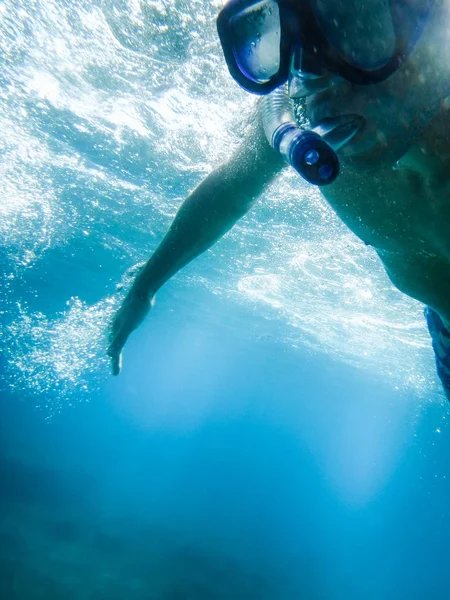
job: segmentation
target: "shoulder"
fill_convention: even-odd
[[[416,171],[442,179],[448,179],[450,176],[450,97],[442,103],[440,111],[431,119],[418,140],[409,150],[405,156],[400,161],[403,165],[411,167]]]
[[[450,97],[447,97],[441,104],[440,110],[438,112],[430,121],[423,133],[421,141],[424,146],[424,148],[434,153],[445,154],[450,154]]]

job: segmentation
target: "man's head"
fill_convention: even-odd
[[[345,149],[345,154],[363,166],[372,166],[381,162],[395,162],[403,153],[446,95],[449,77],[441,54],[448,52],[448,0],[231,0],[224,8],[218,18],[218,28],[229,70],[241,86],[254,93],[265,94],[289,80],[291,97],[307,97],[308,116],[314,126],[325,118],[350,113],[358,114],[366,118],[366,126],[356,140]]]

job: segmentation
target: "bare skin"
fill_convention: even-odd
[[[444,109],[436,117],[418,141],[397,164],[395,169],[388,167],[364,175],[349,168],[343,170],[335,184],[323,190],[325,197],[339,216],[357,236],[376,250],[393,284],[401,291],[435,309],[446,323],[450,322],[450,114]]]
[[[348,166],[344,168],[335,183],[322,189],[325,197],[339,216],[355,234],[377,251],[393,284],[401,291],[435,309],[446,322],[450,323],[450,205],[448,201],[450,186],[450,121],[444,109],[442,114],[437,116],[420,139],[399,162],[396,169],[387,166],[375,172],[363,173]],[[143,320],[153,304],[155,295],[159,288],[180,269],[215,243],[248,211],[270,182],[286,166],[266,141],[262,128],[258,123],[230,161],[211,173],[185,200],[165,238],[137,277],[113,322],[108,353],[111,358],[113,374],[120,373],[121,351],[130,334]]]
[[[261,123],[257,121],[244,138],[241,145],[230,160],[208,175],[193,191],[186,199],[180,208],[168,232],[152,256],[138,274],[130,290],[112,323],[108,353],[111,358],[112,372],[115,376],[120,373],[122,349],[132,331],[138,327],[154,304],[154,296],[166,281],[187,264],[210,247],[234,226],[236,222],[249,211],[251,207],[267,186],[286,165],[267,143]]]
[[[333,184],[322,188],[325,198],[343,221],[358,237],[375,248],[392,282],[399,290],[431,307],[450,325],[450,105],[442,96],[442,83],[450,80],[447,66],[448,28],[442,27],[443,15],[450,13],[448,0],[438,0],[449,13],[436,12],[417,50],[400,69],[385,82],[371,86],[356,86],[343,81],[307,98],[307,114],[313,126],[324,118],[353,113],[364,116],[366,124],[361,134],[343,150],[341,174]],[[248,211],[267,186],[285,166],[266,140],[260,123],[255,120],[255,125],[231,160],[210,174],[185,200],[165,238],[139,274],[113,321],[108,352],[111,358],[113,375],[120,373],[122,349],[130,334],[142,321],[153,304],[154,297],[159,288],[180,269],[215,243]]]

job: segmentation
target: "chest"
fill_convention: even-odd
[[[344,167],[335,184],[323,189],[325,197],[339,216],[359,238],[378,249],[393,252],[424,252],[450,258],[450,127],[448,118],[444,120],[448,127],[443,127],[443,120],[436,119],[421,138],[395,166],[368,173],[357,172]]]

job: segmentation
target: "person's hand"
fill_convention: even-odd
[[[142,322],[147,314],[154,304],[154,297],[150,298],[139,296],[132,292],[130,292],[117,312],[113,320],[110,331],[109,342],[107,353],[111,357],[112,374],[117,375],[120,373],[122,361],[122,350],[129,336]]]

